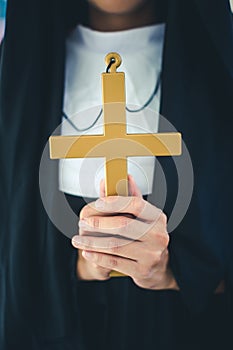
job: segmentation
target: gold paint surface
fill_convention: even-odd
[[[50,148],[50,159],[71,158],[96,158],[100,157],[113,158],[120,158],[138,156],[177,156],[181,155],[181,143],[182,139],[180,133],[168,133],[146,134],[126,134],[122,135],[122,129],[120,124],[111,124],[107,130],[107,135],[71,136],[51,136],[49,140]],[[115,136],[119,134],[119,138]]]
[[[115,70],[121,65],[122,61],[121,57],[118,53],[114,52],[111,52],[107,54],[105,58],[105,62],[107,67],[108,67],[113,58],[114,62],[111,66],[110,69],[111,74],[112,73],[117,71]]]
[[[118,72],[116,73],[102,73],[102,98],[103,104],[108,103],[121,102],[125,103],[125,74],[122,72]]]
[[[105,192],[107,196],[112,196],[116,195],[123,196],[128,196],[127,170],[127,158],[125,157],[119,158],[115,158],[115,157],[111,159],[106,159],[105,168],[105,177],[106,181]]]

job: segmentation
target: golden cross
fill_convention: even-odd
[[[70,158],[105,157],[105,192],[106,196],[117,195],[128,196],[127,169],[127,157],[132,156],[169,156],[181,154],[181,133],[175,133],[139,134],[127,134],[126,128],[125,91],[125,76],[123,72],[117,72],[116,69],[121,65],[121,57],[116,53],[109,53],[105,59],[106,64],[109,68],[110,72],[102,73],[102,93],[104,120],[104,135],[61,136],[51,136],[49,140],[50,146],[50,159]],[[113,270],[110,274],[111,277],[124,276],[124,275]]]
[[[105,192],[106,196],[119,195],[124,196],[128,196],[127,171],[127,157],[132,156],[172,156],[181,154],[181,133],[175,133],[139,134],[127,134],[126,128],[125,91],[125,76],[123,72],[117,72],[116,69],[121,65],[121,57],[116,53],[109,53],[104,60],[109,68],[110,72],[102,73],[102,92],[104,123],[104,135],[61,136],[51,136],[49,140],[50,146],[50,158],[55,159],[66,158],[105,157]]]

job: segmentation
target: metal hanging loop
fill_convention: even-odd
[[[121,57],[118,53],[114,52],[109,52],[105,57],[105,62],[107,66],[106,72],[108,73],[108,72],[112,73],[116,73],[118,67],[121,65],[122,61]]]

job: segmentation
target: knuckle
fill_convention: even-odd
[[[151,251],[150,253],[150,257],[149,255],[151,263],[151,264],[155,265],[159,263],[161,259],[162,253],[162,251],[158,250],[156,251]]]
[[[133,197],[132,198],[131,203],[133,210],[134,214],[136,217],[139,216],[139,215],[143,209],[145,204],[144,205],[144,201],[140,198],[135,196]]]
[[[120,219],[120,230],[123,232],[127,232],[128,230],[128,226],[130,222],[131,222],[129,218],[125,216],[121,216]]]
[[[84,206],[80,212],[80,219],[82,219],[88,217],[88,212],[89,214],[90,209],[89,205],[85,205],[87,206]]]
[[[120,219],[120,226],[124,227],[128,225],[129,219],[125,216],[121,216]]]
[[[158,231],[154,233],[154,238],[156,241],[157,245],[161,246],[162,247],[167,247],[169,243],[169,241],[170,239],[168,234],[169,233],[165,232]]]
[[[155,251],[154,264],[156,264],[156,265],[160,263],[162,257],[163,251],[164,250],[158,250],[156,253]]]
[[[119,243],[117,239],[116,239],[113,238],[109,240],[107,247],[113,254],[117,254],[119,250]]]
[[[110,257],[109,260],[109,264],[110,268],[115,269],[118,265],[118,260],[114,257]]]
[[[93,228],[98,229],[100,228],[100,220],[98,216],[95,216],[91,218],[87,221],[91,220],[90,221],[90,224]]]
[[[163,212],[161,212],[159,219],[160,223],[165,226],[167,225],[167,217],[165,213]]]
[[[167,247],[169,243],[170,239],[169,235],[167,234],[169,233],[164,233],[162,234],[160,240],[161,238],[161,242],[164,247]]]
[[[165,240],[165,246],[167,247],[168,246],[170,241],[170,237],[168,233],[166,232],[164,240]]]

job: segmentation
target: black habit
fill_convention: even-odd
[[[181,292],[144,290],[136,286],[130,278],[113,278],[106,282],[81,282],[76,279],[76,251],[72,246],[69,239],[59,232],[51,222],[44,209],[39,192],[39,166],[42,152],[49,136],[61,121],[64,85],[65,41],[68,31],[77,24],[81,15],[81,6],[79,0],[8,0],[6,36],[1,48],[0,69],[0,311],[0,350],[26,349],[33,350],[154,349],[158,350],[177,349],[233,349],[233,343],[231,334],[233,273],[231,207],[232,198],[233,66],[233,30],[229,0],[170,0],[169,5],[164,48],[161,112],[181,132],[191,155],[194,169],[194,192],[191,204],[183,222],[171,233],[170,252],[171,266]],[[164,211],[169,215],[176,196],[176,175],[172,159],[160,159],[168,185],[168,197]],[[225,292],[217,295],[213,292],[221,280],[225,280]],[[80,209],[85,203],[80,199],[75,203]],[[47,181],[52,183],[53,179],[48,177]]]

